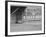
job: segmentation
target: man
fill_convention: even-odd
[[[20,7],[18,11],[15,12],[16,16],[16,23],[21,23],[22,21],[22,16],[26,7]]]

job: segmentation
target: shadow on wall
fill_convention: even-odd
[[[5,36],[8,37],[18,37],[16,36]]]

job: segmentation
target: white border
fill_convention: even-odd
[[[38,4],[26,3],[22,3],[12,2],[8,2],[8,35],[13,35],[24,34],[31,34],[40,33],[44,33],[44,4]],[[31,6],[29,5],[36,6],[42,6],[42,31],[31,31],[19,32],[10,32],[10,7],[11,5],[18,6],[18,5],[23,6],[29,6],[27,5]]]

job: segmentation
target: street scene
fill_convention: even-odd
[[[42,7],[40,6],[11,6],[10,9],[11,10],[10,17],[10,30],[11,32],[15,32],[28,31],[38,31],[42,30]]]

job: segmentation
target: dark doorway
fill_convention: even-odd
[[[26,7],[24,6],[11,6],[11,17],[12,15],[16,17],[15,21],[16,20],[15,24],[16,22],[18,25],[19,22],[17,21],[22,21],[22,16]]]

